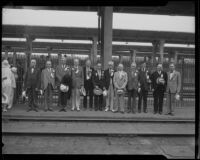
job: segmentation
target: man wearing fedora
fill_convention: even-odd
[[[93,90],[94,88],[92,80],[93,76],[92,78],[94,70],[91,66],[91,62],[88,58],[88,60],[86,60],[86,64],[83,68],[84,83],[84,87],[86,92],[86,96],[85,94],[83,101],[83,106],[86,111],[87,107],[87,98],[89,95],[89,107],[91,111],[93,108]]]
[[[125,99],[124,99],[126,88],[127,83],[128,79],[127,74],[124,70],[123,72],[123,65],[121,62],[118,66],[118,71],[114,73],[114,83],[116,95],[116,103],[117,103],[116,107],[115,112],[118,112],[120,110],[121,113],[124,113]]]
[[[105,83],[104,70],[103,72],[101,63],[97,63],[96,70],[94,72],[93,78],[94,94],[94,99],[95,111],[99,110],[102,111],[103,107],[103,90],[105,90]]]
[[[181,77],[180,72],[176,71],[175,69],[175,65],[172,61],[169,66],[169,72],[167,72],[168,79],[167,88],[167,111],[166,115],[172,115],[172,116],[174,115],[175,101],[175,97],[176,95],[180,95],[181,85]]]

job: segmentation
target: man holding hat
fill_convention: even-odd
[[[172,115],[172,116],[174,115],[175,101],[175,97],[176,97],[180,96],[181,84],[181,77],[180,72],[176,71],[175,69],[175,65],[174,63],[170,63],[169,68],[169,70],[171,71],[167,72],[168,77],[167,90],[166,89],[167,93],[167,111],[166,115]]]
[[[56,67],[55,74],[56,82],[58,89],[58,105],[60,108],[61,98],[61,94],[60,87],[62,79],[64,76],[64,75],[69,74],[70,74],[71,77],[71,72],[70,67],[66,65],[66,58],[64,57],[63,56],[60,60],[60,64]],[[63,111],[63,107],[62,109],[59,111]]]

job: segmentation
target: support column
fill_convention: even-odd
[[[16,51],[14,51],[13,54],[13,66],[17,67],[16,66]]]
[[[93,44],[92,42],[92,46],[90,55],[90,59],[92,63],[92,64],[94,67],[97,61],[97,37],[93,37],[92,40]]]
[[[5,59],[8,59],[8,53],[9,47],[7,45],[5,48]]]
[[[155,62],[155,60],[156,54],[158,50],[158,46],[159,44],[157,40],[154,40],[152,43],[153,48],[152,49],[152,59],[151,57],[152,61],[152,66],[154,66]]]
[[[29,35],[25,35],[27,44],[26,60],[25,63],[25,71],[27,71],[27,69],[30,65],[30,60],[32,52],[32,41],[35,39]]]
[[[113,7],[103,7],[102,10],[101,19],[102,17],[101,26],[102,30],[101,31],[101,60],[103,68],[104,69],[106,69],[108,66],[108,61],[112,60],[112,31],[113,15]]]
[[[136,63],[136,50],[132,50],[130,51],[131,55],[131,64],[132,62]]]
[[[164,47],[165,39],[164,41],[163,39],[159,41],[159,48],[160,58],[160,62],[163,63],[164,59]]]
[[[119,63],[123,63],[123,56],[121,55],[119,55]]]
[[[177,64],[178,60],[178,51],[175,51],[174,58],[174,63]]]

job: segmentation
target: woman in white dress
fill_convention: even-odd
[[[2,93],[6,95],[8,98],[8,104],[7,108],[10,109],[12,108],[13,104],[14,88],[16,88],[16,84],[15,77],[13,73],[10,68],[10,66],[7,60],[3,60],[2,63],[2,79],[5,79],[2,82]],[[5,108],[4,111],[7,111]]]

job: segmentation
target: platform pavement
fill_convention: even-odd
[[[44,112],[44,108],[40,106],[39,107],[38,112],[33,111],[27,112],[28,107],[26,107],[28,106],[23,104],[19,104],[14,106],[12,108],[6,112],[3,112],[2,115],[3,118],[8,117],[12,117],[17,116],[22,118],[23,117],[28,117],[43,118],[45,117],[57,119],[55,118],[78,118],[89,118],[104,119],[108,118],[117,119],[130,119],[132,118],[141,119],[141,120],[145,118],[148,119],[161,119],[166,120],[164,119],[175,120],[195,120],[195,107],[187,106],[189,107],[177,107],[175,110],[175,115],[173,116],[168,115],[164,115],[165,112],[166,114],[166,109],[164,106],[162,115],[158,114],[153,114],[153,108],[148,107],[148,113],[138,113],[134,114],[130,113],[123,113],[125,114],[119,113],[114,113],[110,111],[109,112],[101,111],[90,111],[88,110],[84,111],[81,107],[81,111],[71,111],[70,107],[67,108],[67,112],[59,112],[60,107],[59,109],[57,106],[53,106],[54,112]]]

